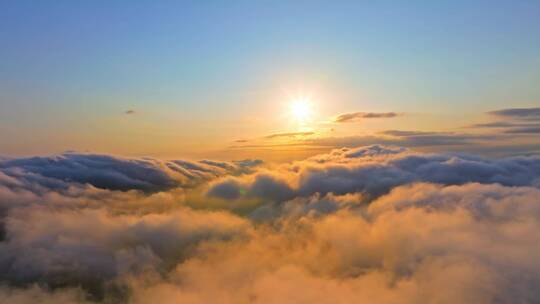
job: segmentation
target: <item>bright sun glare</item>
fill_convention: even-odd
[[[313,113],[311,101],[309,98],[296,98],[291,101],[290,108],[291,115],[294,120],[299,123],[303,124],[307,122],[311,117]]]

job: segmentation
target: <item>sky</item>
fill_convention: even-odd
[[[343,137],[394,129],[422,131],[453,131],[469,124],[486,121],[485,112],[507,108],[539,106],[540,54],[540,6],[537,1],[237,1],[98,1],[84,2],[62,1],[1,1],[0,6],[0,128],[3,140],[2,155],[40,155],[72,150],[161,157],[198,156],[219,156],[234,158],[252,155],[229,151],[236,140],[259,139],[271,134],[297,132],[306,129],[286,117],[293,96],[311,96],[313,117],[308,129],[316,132],[316,137],[332,136]],[[405,114],[398,119],[343,126],[331,126],[327,122],[338,115],[353,112],[393,112]]]
[[[218,304],[359,304],[476,303],[481,304],[540,303],[540,59],[540,1],[61,1],[0,0],[0,304],[144,304],[149,303]]]

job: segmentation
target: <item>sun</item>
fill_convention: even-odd
[[[290,112],[291,116],[297,123],[304,124],[309,121],[313,114],[313,110],[312,103],[311,99],[304,97],[299,98],[291,99],[290,106]]]

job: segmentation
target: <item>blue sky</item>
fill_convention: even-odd
[[[300,89],[312,92],[321,99],[321,117],[356,111],[382,111],[444,113],[455,115],[470,115],[501,108],[536,106],[540,97],[540,1],[205,1],[7,1],[1,1],[0,7],[0,127],[6,134],[7,153],[35,153],[68,149],[93,149],[96,139],[114,134],[118,138],[127,138],[135,128],[149,136],[179,137],[179,141],[198,145],[191,133],[213,140],[238,136],[244,118],[278,114],[281,109],[270,110],[277,101],[290,90]],[[130,108],[140,115],[137,122],[125,122],[122,113]],[[35,135],[56,137],[46,145],[32,144]],[[98,146],[105,150],[116,138],[110,138]],[[272,132],[271,126],[264,125],[259,132]]]

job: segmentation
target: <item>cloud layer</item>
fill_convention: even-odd
[[[0,161],[0,176],[11,180],[14,186],[18,183],[55,189],[66,188],[73,184],[88,184],[98,188],[112,190],[140,190],[146,192],[153,192],[164,191],[181,186],[185,187],[226,174],[236,174],[244,172],[254,165],[260,164],[258,161],[251,162],[247,161],[232,163],[225,162],[205,161],[193,162],[182,160],[163,161],[149,158],[139,159],[130,159],[106,155],[68,153],[52,157],[39,157],[11,159]]]
[[[300,161],[275,165],[264,165],[257,161],[230,162],[133,159],[104,155],[70,153],[52,157],[8,159],[0,161],[0,303],[216,303],[300,303],[534,303],[539,301],[540,267],[537,258],[540,253],[540,159],[534,156],[492,159],[473,155],[442,153],[432,154],[420,153],[399,147],[374,145],[362,147],[338,149]]]

